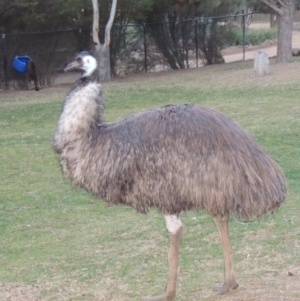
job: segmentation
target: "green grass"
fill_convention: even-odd
[[[137,300],[144,295],[161,293],[165,285],[168,240],[162,216],[154,209],[146,216],[138,214],[131,208],[120,206],[111,207],[82,190],[74,188],[61,175],[57,158],[51,148],[52,137],[67,88],[57,86],[39,91],[0,92],[0,101],[0,283],[8,285],[21,284],[28,290],[34,285],[38,285],[38,293],[32,292],[32,300]],[[189,71],[177,72],[142,77],[135,80],[119,80],[103,84],[107,121],[116,121],[140,110],[168,103],[192,102],[218,109],[232,118],[253,134],[256,138],[278,162],[285,172],[289,187],[289,193],[286,201],[276,213],[244,224],[233,217],[230,221],[230,230],[237,277],[242,284],[252,279],[267,279],[270,270],[280,273],[288,269],[299,276],[300,250],[300,132],[299,77],[293,80],[264,78],[260,79],[251,78],[252,71],[250,63],[234,64]],[[222,281],[223,269],[222,254],[215,225],[211,217],[204,212],[192,212],[183,213],[184,232],[181,248],[177,300],[194,300],[206,294],[206,300],[220,300],[209,290],[215,283]],[[237,78],[242,82],[245,75],[251,80],[237,84]],[[12,288],[9,293],[16,294],[17,290]],[[290,292],[291,297],[297,297],[296,293]],[[290,281],[298,281],[295,275]]]

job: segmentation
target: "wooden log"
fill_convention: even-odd
[[[254,72],[255,76],[265,76],[270,74],[269,69],[269,58],[267,54],[265,52],[261,51],[257,51],[256,53],[255,51],[254,62]]]

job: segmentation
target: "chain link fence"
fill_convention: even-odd
[[[166,22],[135,24],[129,24],[125,26],[114,25],[111,32],[111,40],[110,51],[112,76],[123,76],[144,72],[154,72],[171,69],[190,68],[200,67],[206,64],[222,63],[221,49],[237,44],[233,32],[238,32],[243,37],[241,44],[245,47],[245,32],[247,28],[247,20],[256,13],[227,16],[200,18],[170,22]],[[62,73],[65,66],[75,53],[79,51],[92,49],[92,39],[91,28],[86,29],[70,30],[51,32],[21,33],[1,34],[0,88],[5,89],[24,88],[25,75],[16,71],[12,66],[12,62],[15,56],[28,55],[36,63],[41,86],[51,85],[57,76]],[[101,39],[104,29],[101,29],[99,34]]]

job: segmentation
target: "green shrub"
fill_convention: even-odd
[[[273,28],[267,29],[263,28],[259,29],[253,29],[247,28],[245,32],[245,45],[258,45],[262,43],[267,40],[277,39],[276,38],[277,34],[277,30]],[[232,36],[230,41],[235,40],[235,45],[243,45],[243,33],[242,29],[238,28],[234,28],[232,31],[233,35],[235,35],[235,39],[232,39]]]

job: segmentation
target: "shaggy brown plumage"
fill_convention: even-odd
[[[104,107],[100,92],[100,85],[88,77],[83,77],[75,85],[66,97],[62,112],[54,138],[54,150],[59,154],[62,171],[76,186],[83,187],[93,194],[111,203],[121,203],[131,206],[141,213],[147,212],[149,206],[157,207],[164,215],[179,215],[182,211],[192,209],[204,209],[219,220],[231,214],[235,214],[246,220],[252,217],[259,216],[280,206],[286,195],[286,185],[283,173],[274,161],[258,143],[238,125],[226,116],[214,110],[193,104],[169,105],[143,111],[116,123],[110,124],[105,123],[102,116]]]
[[[105,124],[100,116],[104,107],[100,97],[97,104],[90,90],[91,99],[82,100],[80,95],[85,93],[80,90],[78,99],[76,90],[69,94],[64,105],[64,111],[54,141],[54,148],[60,155],[63,172],[78,186],[83,187],[95,195],[111,203],[123,203],[131,206],[143,213],[147,212],[148,206],[155,206],[165,214],[178,214],[182,211],[194,208],[205,209],[214,216],[235,213],[244,220],[265,213],[278,207],[285,198],[286,188],[282,172],[261,146],[234,122],[219,112],[192,104],[170,105],[141,112],[115,124]],[[99,88],[95,83],[93,92],[97,95]],[[67,109],[73,116],[63,116]],[[62,135],[65,140],[63,146],[60,141]],[[67,133],[62,133],[65,127],[69,128]]]

